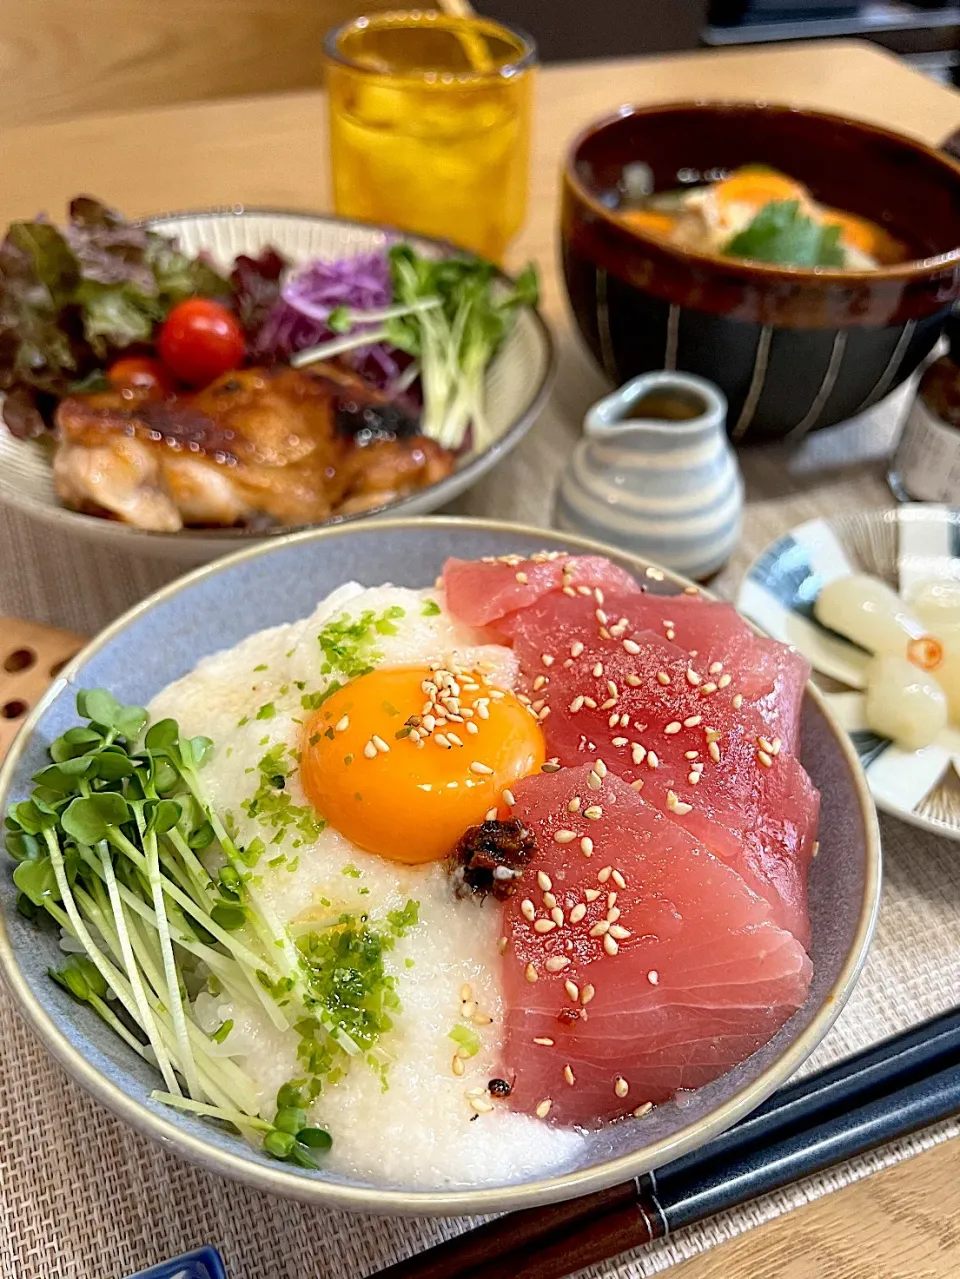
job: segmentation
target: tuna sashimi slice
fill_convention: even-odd
[[[762,716],[742,699],[736,679],[720,688],[721,677],[661,634],[634,629],[629,618],[643,622],[644,597],[614,596],[600,609],[592,599],[553,594],[512,618],[513,640],[527,694],[541,713],[549,754],[566,767],[599,757],[611,771],[641,787],[644,798],[683,826],[732,867],[771,905],[775,922],[791,931],[805,946],[809,940],[806,894],[807,871],[816,835],[819,796],[796,757],[774,736]]]
[[[692,835],[654,809],[626,783],[609,773],[597,788],[589,766],[531,777],[516,785],[514,812],[535,836],[538,851],[515,896],[504,904],[505,1069],[515,1075],[512,1105],[563,1124],[590,1125],[630,1114],[637,1108],[707,1084],[766,1043],[806,999],[812,965],[796,939],[772,921],[769,905]]]
[[[780,735],[785,748],[795,752],[799,744],[799,721],[804,689],[810,674],[810,665],[796,649],[756,634],[730,604],[710,601],[687,594],[668,596],[646,593],[641,596],[633,594],[623,604],[634,630],[652,630],[695,656],[695,664],[706,679],[735,681],[744,702],[761,712],[772,735]],[[621,615],[619,598],[608,596],[603,605],[617,620]]]
[[[562,593],[564,588],[575,592],[580,588],[589,595],[596,588],[616,590],[622,593],[640,592],[640,588],[629,574],[602,556],[572,556],[557,552],[546,553],[528,560],[513,556],[476,561],[448,559],[444,567],[442,578],[448,609],[460,620],[474,626],[494,626],[508,614],[531,605],[550,592]]]

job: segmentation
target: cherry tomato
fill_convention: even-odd
[[[241,328],[232,313],[221,304],[208,299],[193,298],[180,303],[173,308],[161,329],[157,345],[158,352],[165,365],[181,380],[195,387],[205,386],[222,374],[239,367],[245,355],[245,342]]]
[[[120,358],[109,367],[106,374],[108,380],[116,389],[137,391],[143,398],[162,400],[172,394],[175,388],[173,379],[169,371],[159,360],[149,357],[131,357]]]

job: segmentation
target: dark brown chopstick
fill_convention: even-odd
[[[376,1279],[529,1279],[558,1279],[774,1189],[960,1112],[960,1009],[954,1009],[782,1090],[740,1124],[698,1150],[650,1174],[579,1200],[510,1214],[378,1273]]]

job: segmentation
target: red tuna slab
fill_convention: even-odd
[[[800,712],[805,685],[810,675],[810,665],[796,649],[757,635],[730,604],[704,600],[687,594],[668,596],[646,593],[640,599],[630,595],[629,619],[636,630],[650,629],[694,656],[696,668],[704,673],[704,681],[727,684],[735,681],[744,702],[761,712],[772,735],[779,735],[786,749],[798,750]],[[605,607],[619,619],[617,598],[605,599]]]
[[[515,896],[504,903],[506,1040],[504,1069],[516,1075],[511,1102],[517,1108],[563,1124],[593,1125],[712,1081],[767,1042],[805,1000],[813,970],[798,940],[772,922],[770,906],[688,832],[656,811],[624,782],[609,773],[596,790],[589,766],[530,777],[516,786],[514,812],[535,835],[538,851]]]
[[[816,833],[820,797],[794,755],[774,736],[762,716],[742,698],[738,675],[725,685],[696,659],[660,634],[633,628],[631,617],[643,624],[645,600],[635,595],[608,597],[601,609],[594,600],[551,593],[510,621],[526,692],[540,712],[550,754],[566,767],[600,757],[611,771],[642,788],[644,798],[689,830],[771,904],[774,920],[807,945],[806,877]]]
[[[550,591],[562,595],[564,590],[591,596],[594,588],[616,590],[622,593],[640,592],[632,576],[602,556],[573,556],[546,552],[541,556],[528,560],[513,556],[476,561],[448,559],[442,571],[447,607],[459,619],[473,626],[495,625],[508,614],[531,605]]]

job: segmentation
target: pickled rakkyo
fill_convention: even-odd
[[[903,657],[925,671],[936,669],[942,658],[942,646],[929,635],[923,623],[911,613],[899,595],[883,581],[868,575],[852,575],[826,584],[819,593],[814,608],[818,621],[872,653]]]
[[[868,727],[880,736],[888,738],[905,750],[917,750],[929,745],[946,726],[948,721],[948,705],[947,698],[937,679],[913,665],[906,658],[887,654],[875,657],[868,667],[865,703],[865,716]]]

